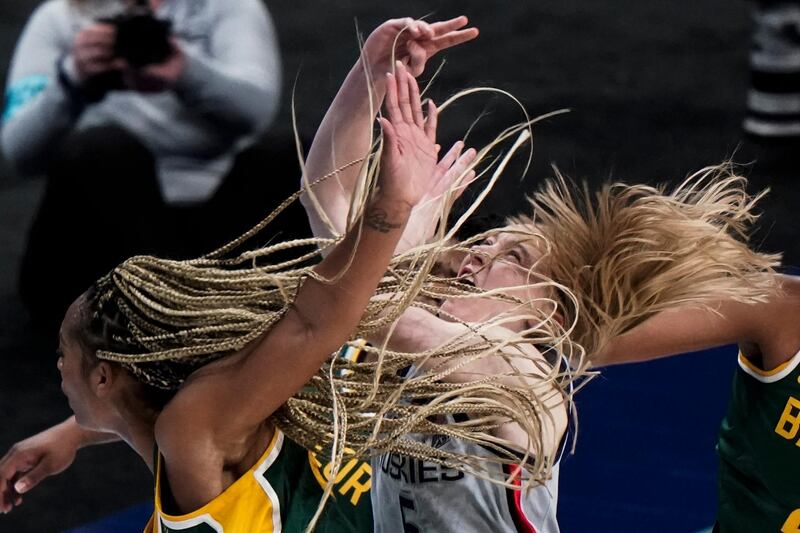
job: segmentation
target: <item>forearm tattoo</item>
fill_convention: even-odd
[[[388,220],[388,215],[385,210],[377,207],[373,207],[368,209],[364,219],[365,223],[372,228],[383,233],[387,233],[391,231],[402,227],[402,223],[394,223]]]

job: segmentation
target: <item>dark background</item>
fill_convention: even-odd
[[[523,101],[532,115],[569,107],[572,112],[544,122],[535,129],[534,165],[524,181],[509,177],[492,196],[487,209],[508,214],[524,206],[524,193],[549,174],[552,162],[570,177],[597,182],[611,178],[646,183],[674,182],[694,170],[733,157],[750,177],[752,191],[771,186],[756,242],[766,251],[785,251],[788,264],[797,264],[800,253],[793,216],[800,193],[796,183],[796,146],[755,143],[744,138],[740,129],[748,80],[747,54],[752,3],[737,0],[661,1],[564,0],[472,2],[399,0],[394,2],[343,0],[335,2],[268,1],[277,28],[284,60],[285,89],[281,112],[270,133],[279,137],[291,136],[290,97],[293,85],[300,134],[309,139],[357,53],[356,26],[366,33],[387,17],[431,15],[434,20],[465,13],[482,32],[478,40],[446,55],[447,62],[431,94],[438,99],[466,86],[491,85],[511,92]],[[720,351],[609,371],[580,395],[581,431],[575,455],[563,461],[560,512],[564,532],[692,532],[710,524],[714,514],[714,442],[734,365],[734,351]],[[53,339],[34,339],[15,290],[18,265],[27,230],[42,189],[41,179],[19,179],[0,161],[0,454],[16,441],[65,418],[70,413],[58,386]],[[73,468],[38,487],[12,515],[0,517],[0,532],[54,531],[90,521],[151,498],[151,477],[139,460],[121,444],[82,451]],[[488,111],[475,138],[521,119],[511,105],[482,97],[469,99],[442,118],[442,137],[452,139],[483,111]],[[0,1],[0,70],[4,73],[25,20],[38,2],[27,0]],[[264,168],[264,180],[296,180],[298,176],[277,176]],[[57,263],[51,275],[60,275]]]

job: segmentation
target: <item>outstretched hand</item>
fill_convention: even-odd
[[[436,183],[437,158],[436,141],[437,111],[435,105],[429,101],[428,106],[428,119],[424,119],[418,84],[402,63],[397,61],[395,74],[386,73],[387,96],[385,104],[386,116],[378,118],[384,134],[379,181],[379,191],[396,200],[405,202],[411,207],[415,206],[431,189]]]
[[[76,456],[77,444],[62,434],[61,426],[55,426],[47,430],[15,444],[0,461],[0,512],[7,513],[22,503],[23,495],[40,483],[44,478],[60,473],[72,464]]]
[[[411,215],[395,251],[398,254],[430,241],[433,237],[436,230],[438,220],[447,201],[454,202],[476,178],[476,172],[470,168],[478,153],[472,147],[463,152],[464,145],[463,141],[458,141],[451,148],[439,161],[432,179],[432,186],[412,211]]]
[[[390,70],[394,51],[394,59],[401,62],[414,77],[419,76],[423,71],[428,60],[440,51],[474,39],[479,33],[477,28],[464,28],[468,23],[467,17],[461,16],[449,20],[433,23],[429,23],[411,18],[393,19],[383,23],[371,33],[364,44],[363,55],[375,76]]]

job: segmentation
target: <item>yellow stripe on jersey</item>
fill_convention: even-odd
[[[281,531],[280,506],[278,496],[265,478],[264,473],[280,454],[284,437],[277,428],[273,437],[261,457],[250,470],[243,475],[218,496],[202,507],[190,513],[182,515],[171,515],[163,511],[161,503],[161,493],[162,457],[158,454],[156,465],[155,509],[154,518],[144,533],[162,533],[162,524],[173,530],[180,530],[203,524],[220,533],[249,533],[257,531],[261,533],[277,533]]]
[[[774,368],[769,370],[765,370],[757,366],[751,361],[740,351],[738,357],[738,361],[741,368],[748,374],[757,379],[766,383],[772,383],[782,379],[791,373],[794,369],[800,365],[800,350],[788,360]]]
[[[789,361],[785,362],[771,370],[764,370],[752,363],[747,357],[740,353],[739,356],[741,362],[753,371],[763,376],[771,376],[776,374],[780,372],[788,366]]]

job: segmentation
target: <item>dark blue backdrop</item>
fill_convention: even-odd
[[[608,368],[576,396],[580,417],[578,442],[575,454],[562,461],[559,509],[560,522],[565,533],[582,532],[678,533],[698,531],[712,525],[715,513],[716,475],[715,445],[718,427],[725,412],[736,362],[736,348],[732,346],[640,364]]]

